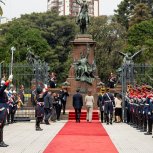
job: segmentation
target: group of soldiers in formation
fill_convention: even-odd
[[[151,86],[145,85],[140,86],[142,87],[138,87],[134,88],[130,87],[129,88],[126,94],[125,98],[126,118],[126,122],[131,125],[132,125],[136,128],[143,132],[146,132],[145,135],[152,135],[152,130],[153,112],[153,91]]]

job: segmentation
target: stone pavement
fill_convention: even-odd
[[[115,123],[112,125],[106,125],[104,122],[103,125],[104,126],[112,141],[116,147],[118,149],[119,153],[153,153],[153,140],[152,135],[144,135],[144,132],[141,132],[135,128],[127,124],[123,123]]]
[[[47,146],[50,142],[55,136],[58,132],[64,125],[66,121],[65,120],[52,123],[49,125],[41,124],[41,128],[43,128],[43,131],[35,131],[35,122],[34,120],[30,122],[20,122],[12,124],[9,125],[4,127],[4,142],[10,146],[5,148],[0,148],[0,153],[42,153]]]
[[[0,148],[0,153],[42,153],[47,146],[50,142],[56,135],[60,129],[64,126],[67,121],[65,120],[58,121],[50,125],[40,124],[43,129],[43,131],[35,131],[35,122],[34,120],[30,122],[20,122],[9,125],[4,127],[4,139],[5,143],[9,144],[9,147],[5,148]],[[153,147],[152,149],[153,144],[153,140],[152,136],[148,136],[132,127],[131,126],[124,123],[115,123],[112,125],[106,125],[104,122],[103,125],[108,133],[113,142],[120,153],[152,153],[153,151]]]

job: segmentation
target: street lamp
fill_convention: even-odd
[[[14,46],[12,46],[11,49],[11,71],[10,72],[12,76],[13,63],[13,55],[15,50],[16,50]]]

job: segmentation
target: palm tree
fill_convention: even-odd
[[[1,5],[0,8],[0,16],[2,16],[3,12]],[[2,2],[5,6],[5,3],[1,0],[0,1],[1,4]]]

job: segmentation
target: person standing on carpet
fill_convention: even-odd
[[[75,114],[76,122],[80,122],[81,108],[82,110],[83,102],[83,98],[81,94],[79,93],[80,91],[78,88],[76,91],[76,94],[73,95],[73,106],[75,110]]]
[[[113,114],[113,108],[115,105],[114,98],[113,94],[109,92],[109,88],[107,88],[107,90],[105,94],[103,96],[103,100],[102,100],[104,104],[104,112],[106,119],[107,124],[110,124],[108,123],[112,124]]]
[[[85,102],[87,110],[87,114],[86,118],[87,122],[91,122],[92,120],[92,114],[93,110],[94,98],[92,95],[90,90],[89,90],[87,95],[85,97]]]
[[[105,89],[102,89],[100,94],[98,95],[97,104],[98,108],[99,106],[100,113],[101,123],[102,123],[107,120],[104,118],[104,109],[103,96],[105,92]]]

